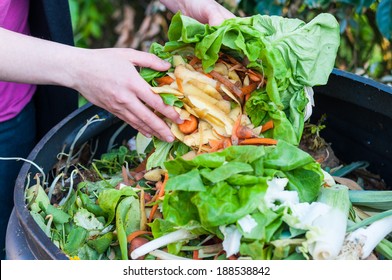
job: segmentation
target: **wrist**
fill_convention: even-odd
[[[70,88],[72,88],[76,90],[80,90],[80,82],[85,76],[85,70],[87,67],[86,63],[88,63],[88,54],[90,50],[81,48],[67,46],[67,50],[64,50],[63,55],[58,66],[58,70],[59,75],[56,75],[55,79],[57,84]]]

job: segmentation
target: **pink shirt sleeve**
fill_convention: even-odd
[[[36,85],[13,83],[0,81],[0,122],[8,120],[16,116],[31,99],[35,91]],[[6,29],[24,34],[29,34],[28,18],[29,6],[29,0],[0,0],[0,27]]]

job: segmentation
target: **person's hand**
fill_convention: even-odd
[[[197,20],[202,23],[207,23],[213,26],[221,24],[223,20],[235,17],[235,15],[229,11],[217,2],[213,0],[200,0],[196,1],[182,0],[160,0],[163,4],[173,12],[181,11],[181,13],[185,15],[193,18]]]
[[[73,76],[74,85],[71,86],[79,91],[85,98],[94,104],[107,110],[126,122],[146,136],[156,136],[165,141],[172,142],[174,138],[168,126],[161,118],[166,117],[177,123],[182,122],[179,117],[178,113],[170,106],[164,104],[160,96],[152,92],[148,83],[144,81],[135,68],[135,66],[151,68],[158,71],[167,71],[170,67],[170,63],[164,61],[152,54],[144,52],[128,49],[113,48],[109,49],[85,50],[79,49],[80,54],[73,63],[77,70],[72,72],[77,76]],[[151,111],[154,110],[162,115],[159,117]]]

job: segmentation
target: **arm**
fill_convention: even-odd
[[[149,136],[154,135],[166,141],[174,140],[169,128],[164,122],[149,109],[152,108],[175,122],[181,122],[178,115],[173,108],[164,104],[161,98],[150,90],[149,86],[140,76],[134,66],[148,67],[160,71],[166,71],[171,65],[151,54],[130,49],[113,48],[109,49],[83,49],[64,45],[20,34],[0,28],[0,41],[7,44],[0,44],[0,80],[37,84],[59,85],[72,88],[78,91],[88,100],[94,104],[101,107],[114,114],[144,134]]]
[[[165,6],[173,12],[181,11],[184,15],[189,16],[197,20],[202,23],[207,23],[211,25],[219,25],[223,20],[235,17],[231,12],[226,9],[220,4],[213,0],[200,0],[196,1],[178,0],[160,0]]]

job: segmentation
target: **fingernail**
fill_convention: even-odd
[[[162,61],[164,66],[169,68],[170,66],[171,68],[171,63],[167,61],[163,60]]]
[[[172,142],[176,139],[172,136],[167,136],[166,139],[167,142]]]

